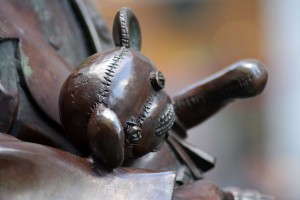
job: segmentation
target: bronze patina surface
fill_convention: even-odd
[[[137,18],[129,8],[122,8],[116,15],[112,34],[110,34],[105,24],[89,2],[84,0],[40,1],[29,0],[19,1],[15,0],[9,1],[0,0],[0,131],[9,135],[0,134],[0,199],[172,199],[178,199],[223,200],[235,198],[232,194],[221,190],[213,184],[201,181],[202,173],[208,171],[214,166],[215,158],[184,141],[188,129],[199,124],[236,98],[244,98],[256,96],[262,92],[267,82],[267,72],[263,64],[256,60],[242,60],[180,92],[172,98],[164,91],[165,77],[147,57],[140,53],[141,45],[141,32]]]
[[[85,199],[93,200],[100,199],[112,199],[121,200],[126,199],[130,200],[149,199],[171,199],[172,195],[175,176],[175,172],[158,172],[146,170],[129,168],[118,168],[109,173],[97,168],[91,160],[82,158],[66,152],[53,148],[31,143],[23,142],[5,134],[0,134],[0,194],[0,199],[7,200],[28,200],[49,199],[53,200],[72,199],[78,200]]]

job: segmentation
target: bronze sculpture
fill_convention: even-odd
[[[130,30],[127,24],[135,24],[137,34],[131,34],[136,36],[139,32],[138,23],[131,10],[127,9],[122,9],[117,15],[115,22],[114,28],[115,44],[122,46],[93,55],[85,60],[68,78],[62,88],[60,99],[60,110],[62,126],[76,147],[86,154],[90,150],[94,159],[111,168],[119,167],[123,162],[127,163],[130,160],[144,155],[152,151],[157,151],[166,137],[168,131],[174,123],[175,117],[173,106],[169,97],[163,90],[165,80],[161,72],[157,71],[154,65],[150,60],[134,49],[139,49],[140,43],[133,43],[131,46],[131,38],[128,37]]]
[[[262,64],[255,60],[248,60],[239,62],[224,70],[206,81],[197,84],[179,94],[171,101],[167,94],[163,91],[164,81],[163,75],[155,69],[154,64],[139,52],[141,45],[141,39],[138,22],[131,10],[124,8],[116,15],[113,34],[116,48],[98,53],[90,57],[70,75],[72,68],[61,56],[64,55],[68,58],[75,57],[60,48],[69,45],[63,44],[50,35],[47,45],[39,33],[31,31],[28,36],[21,33],[29,29],[22,25],[22,11],[16,19],[14,11],[21,4],[34,5],[33,0],[24,2],[0,3],[6,6],[7,10],[1,10],[3,20],[16,25],[3,27],[1,38],[16,37],[20,39],[1,39],[2,56],[7,59],[7,55],[13,55],[13,59],[8,63],[13,66],[2,74],[14,77],[19,81],[5,82],[3,94],[9,94],[1,103],[1,109],[8,109],[7,115],[1,115],[1,132],[9,133],[23,140],[49,145],[85,157],[91,152],[92,156],[86,159],[75,158],[71,159],[69,154],[51,149],[46,151],[45,155],[53,153],[59,157],[59,162],[72,165],[81,172],[86,170],[86,176],[91,175],[101,177],[101,173],[107,174],[103,175],[104,179],[110,176],[117,177],[122,174],[143,172],[147,175],[156,174],[153,170],[168,171],[176,171],[176,185],[184,185],[175,190],[172,198],[193,198],[203,194],[203,199],[207,198],[205,188],[199,195],[198,186],[202,185],[197,180],[202,178],[202,173],[212,168],[214,164],[214,158],[184,142],[183,139],[186,135],[186,129],[198,124],[213,114],[235,98],[243,98],[257,95],[263,90],[267,80],[267,74]],[[99,43],[103,42],[109,47],[111,43],[98,33],[105,32],[105,28],[99,26],[98,19],[88,13],[94,13],[86,2],[78,0],[73,3],[63,2],[69,6],[78,9],[87,28],[93,45],[92,50],[100,50]],[[22,150],[32,155],[32,149],[46,148],[39,146],[33,146],[24,150],[22,146],[31,146],[3,136],[1,148],[8,148],[7,145],[17,152]],[[174,181],[174,174],[158,174],[154,182],[166,175],[166,180],[170,185],[165,190],[165,199],[171,198]],[[69,76],[62,90],[60,100],[60,107],[62,126],[71,139],[72,145],[62,132],[58,116],[58,94],[63,82]],[[231,199],[233,195],[221,191],[217,187],[207,184],[202,187],[215,191],[213,199],[221,196],[225,199]],[[43,60],[34,57],[32,52],[37,52],[44,47],[51,53],[51,59],[42,55]],[[50,169],[33,160],[32,165],[44,172]],[[155,198],[155,190],[150,190],[144,198]],[[10,154],[2,150],[3,162],[15,153]],[[44,41],[37,45],[32,40],[32,35],[37,35],[39,40]],[[57,198],[62,197],[66,198],[67,192],[57,191]],[[88,188],[89,183],[83,181],[77,184]],[[158,152],[148,154],[138,159],[137,158],[151,151],[155,151],[161,148]],[[112,170],[121,165],[131,168]],[[30,63],[26,62],[26,55],[33,58]],[[118,182],[111,187],[121,187],[122,183]],[[48,9],[57,9],[57,2]],[[68,192],[74,192],[76,187],[70,187]],[[71,174],[72,170],[65,169],[65,174]],[[50,188],[53,182],[43,183]],[[43,78],[47,81],[37,85]],[[135,170],[131,167],[141,168],[145,170]],[[18,159],[29,159],[21,155]],[[71,24],[73,29],[77,30],[75,24]],[[192,188],[193,193],[185,193]],[[86,53],[76,52],[82,56]],[[22,27],[17,30],[11,27]],[[33,174],[32,179],[38,178]],[[49,43],[53,48],[49,49]],[[167,133],[173,124],[173,128]],[[1,65],[7,67],[6,63]],[[54,49],[60,53],[55,53]],[[166,143],[161,142],[166,139]],[[90,12],[86,13],[87,8]],[[26,16],[24,11],[24,20]]]

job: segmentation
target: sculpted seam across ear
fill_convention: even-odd
[[[141,33],[139,24],[137,19],[132,10],[129,8],[124,7],[119,11],[118,12],[115,17],[113,27],[113,38],[116,46],[121,47],[131,48],[137,51],[140,51],[141,47]]]
[[[88,126],[87,135],[89,142],[91,151],[91,155],[96,163],[100,163],[102,165],[106,168],[111,169],[118,167],[123,163],[124,157],[124,135],[123,128],[116,114],[111,110],[102,105],[98,106],[91,115]]]

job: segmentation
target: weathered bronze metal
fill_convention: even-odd
[[[186,130],[202,122],[215,113],[223,107],[237,98],[246,98],[256,96],[262,92],[267,82],[267,73],[263,64],[256,60],[242,60],[232,65],[204,80],[191,86],[178,94],[173,99],[175,108],[178,119],[178,124],[182,125]]]
[[[42,199],[57,200],[67,199],[86,200],[110,199],[119,200],[130,199],[128,200],[153,199],[171,199],[174,185],[175,172],[156,172],[142,169],[124,168],[119,168],[108,173],[96,167],[92,160],[78,157],[64,151],[38,144],[23,142],[5,134],[0,134],[0,199],[7,200],[15,200],[19,199],[26,200],[38,200]]]
[[[119,166],[124,163],[158,149],[162,142],[167,136],[168,131],[175,121],[175,116],[173,106],[169,97],[162,89],[164,82],[163,75],[157,71],[153,63],[147,58],[139,52],[129,47],[135,45],[138,50],[141,44],[131,42],[131,30],[128,24],[135,24],[134,28],[139,29],[138,24],[131,10],[127,9],[122,9],[116,16],[114,34],[115,43],[123,46],[95,54],[88,58],[69,76],[62,88],[60,98],[60,106],[61,122],[64,129],[73,143],[83,154],[88,155],[89,151],[94,159],[108,168],[114,168]],[[151,77],[154,73],[155,77]]]
[[[173,199],[234,199],[231,194],[223,192],[213,185],[199,181],[203,173],[214,166],[215,158],[184,141],[188,129],[202,122],[236,98],[252,97],[263,91],[267,81],[267,73],[263,65],[258,60],[244,60],[236,63],[211,77],[188,88],[172,98],[164,91],[165,79],[150,60],[139,52],[141,48],[141,34],[138,20],[130,9],[124,8],[117,13],[114,24],[112,38],[108,33],[108,29],[88,1],[83,0],[67,1],[36,1],[32,0],[14,1],[0,1],[0,131],[16,137],[21,140],[40,144],[25,143],[11,137],[0,134],[0,184],[5,182],[6,186],[0,188],[0,199],[16,199],[18,194],[23,199],[39,199],[40,195],[48,199],[65,199],[75,195],[80,199],[170,199],[173,193]],[[88,58],[73,71],[83,58]],[[171,171],[176,171],[176,182],[174,175]],[[179,187],[173,191],[174,184]]]
[[[165,137],[168,130],[174,121],[173,107],[169,98],[163,90],[158,92],[150,85],[150,73],[156,70],[153,64],[143,56],[134,50],[125,48],[118,48],[114,50],[105,51],[91,57],[78,68],[67,80],[62,90],[61,101],[61,119],[63,127],[69,135],[74,144],[85,152],[88,147],[82,147],[85,141],[94,142],[98,139],[97,147],[94,146],[90,148],[106,148],[116,145],[120,147],[117,154],[125,154],[125,160],[137,156],[141,156],[157,148]],[[170,120],[162,121],[164,116],[170,116]],[[111,133],[115,133],[119,136],[114,139],[108,137],[115,135]],[[123,157],[118,162],[115,168],[122,163]],[[106,152],[99,149],[95,150],[97,152]],[[125,148],[123,153],[123,146],[125,141]],[[136,77],[131,75],[136,73]]]
[[[212,156],[194,147],[190,144],[186,143],[183,139],[187,136],[186,130],[200,123],[215,113],[227,104],[231,102],[236,98],[244,98],[254,96],[263,91],[267,81],[267,73],[262,63],[256,60],[244,60],[236,63],[213,75],[209,78],[194,85],[181,92],[174,97],[172,101],[175,107],[176,121],[169,134],[170,136],[167,140],[167,145],[163,146],[161,151],[157,152],[155,155],[151,154],[134,161],[130,166],[135,167],[140,167],[148,169],[157,169],[172,170],[176,169],[178,175],[176,178],[178,184],[185,184],[198,179],[202,178],[202,173],[209,170],[214,166],[215,160]],[[164,162],[160,162],[164,158],[172,161]]]

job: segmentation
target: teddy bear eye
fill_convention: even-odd
[[[150,76],[150,80],[152,87],[156,90],[160,90],[164,88],[165,84],[165,79],[163,75],[160,71],[156,71],[158,72],[151,72]]]

